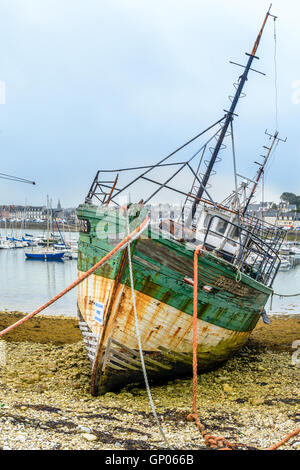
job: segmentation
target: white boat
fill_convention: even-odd
[[[13,244],[9,241],[8,240],[0,239],[0,249],[10,249],[14,248]]]
[[[61,243],[53,245],[54,249],[58,252],[64,251],[64,259],[78,259],[78,246],[77,242],[73,242],[69,243]]]
[[[284,257],[282,257],[280,266],[279,271],[288,271],[292,268],[292,264],[291,264],[290,260]]]

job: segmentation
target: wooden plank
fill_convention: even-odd
[[[132,370],[140,370],[140,369],[119,359],[114,356],[110,356],[109,360],[111,364],[111,361],[113,361],[121,365],[124,367],[128,368]]]
[[[133,358],[115,349],[111,348],[111,352],[112,351],[114,355],[117,355],[124,359],[129,361],[129,362],[138,366],[141,368],[142,366],[141,361]],[[158,367],[152,367],[146,364],[147,369],[155,371],[159,370],[156,368]],[[145,358],[144,359],[145,361]]]
[[[125,371],[127,370],[116,365],[109,362],[106,364],[107,368],[111,368],[121,371]]]
[[[160,271],[160,267],[140,257],[136,255],[133,255],[133,259],[146,266],[149,268],[154,270],[158,272]]]
[[[146,356],[145,358],[144,356],[144,361],[147,362],[148,362],[154,365],[158,365],[157,366],[166,370],[170,370],[173,368],[170,366],[168,366],[160,362]]]
[[[166,365],[149,357],[144,354],[144,361],[157,366],[166,370],[170,370],[173,368],[171,367]],[[137,357],[138,353],[138,351],[133,350],[130,348],[121,343],[115,339],[112,339],[111,342],[126,350],[134,356]]]
[[[161,346],[158,347],[158,348],[162,353],[167,355],[167,356],[172,358],[176,360],[177,361],[183,362],[183,363],[191,365],[192,363],[192,356],[189,360],[189,357],[183,354],[172,351],[169,350]]]

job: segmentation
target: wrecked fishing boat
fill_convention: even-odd
[[[217,122],[156,164],[109,171],[98,171],[85,200],[76,210],[80,224],[80,237],[78,247],[78,270],[80,275],[86,272],[117,245],[125,237],[149,218],[148,227],[130,244],[131,272],[127,249],[117,253],[102,267],[78,286],[78,311],[79,323],[92,365],[92,393],[96,394],[119,388],[127,383],[137,383],[143,380],[141,359],[139,355],[136,325],[130,279],[132,273],[136,308],[145,363],[149,379],[158,380],[190,373],[192,369],[192,325],[194,278],[197,269],[197,317],[197,356],[199,372],[214,367],[225,361],[245,343],[257,323],[272,292],[272,284],[280,265],[279,251],[284,237],[284,231],[247,214],[247,208],[262,174],[263,162],[255,180],[239,176],[234,168],[235,190],[221,203],[216,203],[210,193],[209,179],[223,149],[225,138],[231,140],[234,159],[233,122],[238,101],[243,95],[243,89],[252,67],[264,28],[270,15],[269,10],[235,89],[230,108]],[[150,205],[163,191],[185,199],[177,215],[173,207],[166,215],[163,206]],[[177,155],[206,135],[206,141],[190,157],[174,161]],[[280,140],[277,132],[268,136],[272,141],[265,159],[271,154],[274,144]],[[135,203],[129,203],[123,197],[128,191],[138,196]],[[199,250],[198,264],[194,266],[194,250]],[[188,182],[188,189],[182,188]]]

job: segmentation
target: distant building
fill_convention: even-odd
[[[1,218],[17,220],[26,220],[30,221],[37,220],[46,220],[46,210],[44,206],[31,206],[9,205],[2,205],[0,208],[0,212]]]
[[[278,226],[296,228],[300,226],[300,213],[298,212],[281,212],[278,216]]]
[[[261,203],[257,203],[249,204],[248,208],[248,212],[253,214],[253,215],[257,214],[261,212],[269,211],[272,207],[274,203],[272,202],[259,202]]]
[[[282,200],[279,205],[279,210],[280,208],[281,212],[286,212],[284,213],[295,211],[297,210],[297,206],[294,204],[290,204],[287,202],[283,202]]]
[[[8,221],[18,221],[37,222],[35,223],[44,222],[47,220],[47,208],[44,206],[33,206],[11,205],[0,205],[0,219]],[[53,216],[56,217],[59,222],[65,223],[69,223],[73,225],[76,225],[78,221],[76,215],[75,208],[62,209],[61,206],[60,201],[58,201],[57,209],[52,209]],[[51,210],[48,211],[51,213]]]
[[[272,225],[276,225],[277,224],[278,214],[277,210],[271,209],[263,213],[263,217],[264,221]]]

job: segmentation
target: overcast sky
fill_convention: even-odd
[[[0,7],[0,79],[6,86],[6,101],[0,107],[0,134],[1,172],[35,180],[38,185],[32,186],[0,180],[0,203],[21,204],[45,204],[48,192],[55,206],[59,198],[64,207],[74,206],[83,201],[96,170],[148,164],[156,161],[222,116],[229,105],[228,97],[242,69],[230,64],[229,60],[246,64],[245,52],[250,52],[270,1],[261,0],[244,1],[232,0],[50,0],[2,0]],[[274,0],[272,12],[279,17],[277,22],[279,126],[280,135],[289,141],[280,145],[266,177],[265,199],[278,199],[283,190],[300,193],[299,125],[300,115],[300,30],[299,25],[300,5],[298,0]],[[274,59],[274,32],[272,19],[267,25],[254,67],[266,73],[266,77],[251,72],[246,88],[247,96],[239,103],[235,125],[236,150],[239,172],[253,178],[257,168],[254,164],[267,142],[264,132],[266,128],[272,132],[275,127]],[[217,174],[212,180],[216,197],[220,199],[232,189],[232,156],[225,150],[222,162],[216,165]]]

